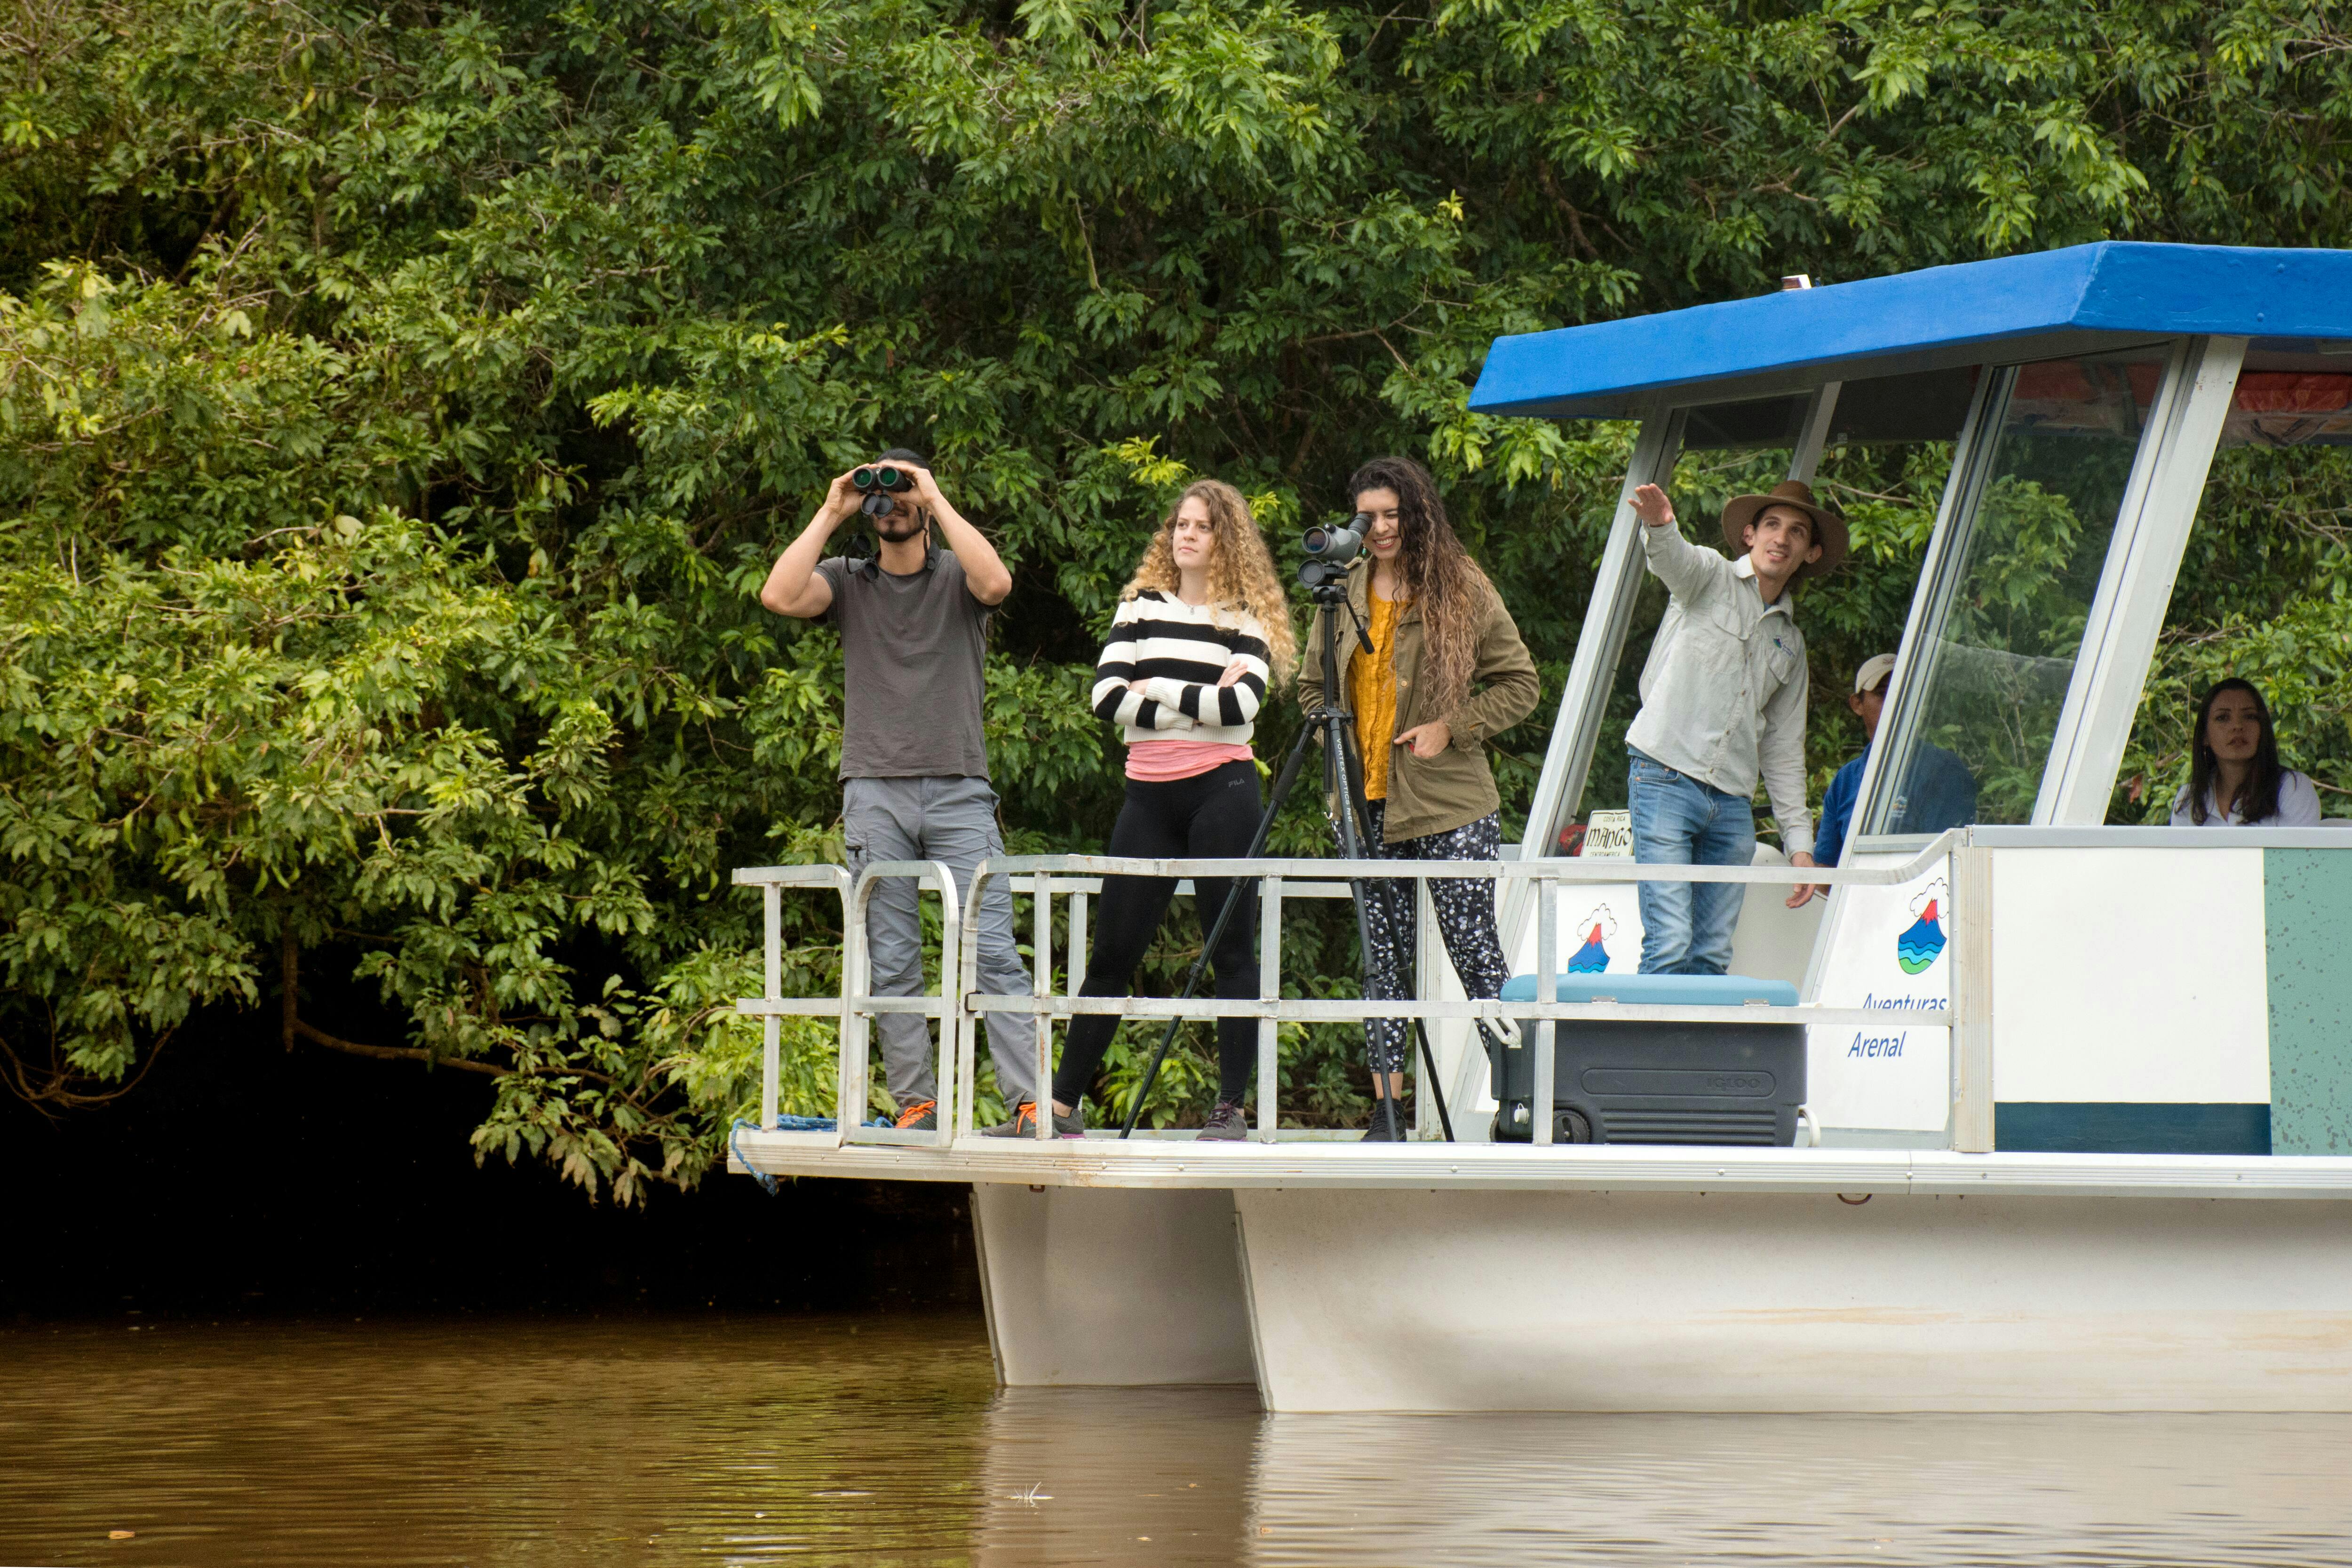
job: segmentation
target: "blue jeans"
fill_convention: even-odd
[[[1629,766],[1629,800],[1635,860],[1647,864],[1751,865],[1755,843],[1753,810],[1749,800],[1714,788],[1633,751]],[[1730,961],[1734,932],[1746,889],[1742,883],[1643,881],[1637,893],[1643,932],[1642,973],[1725,973]]]

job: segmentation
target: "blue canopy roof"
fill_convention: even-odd
[[[2352,251],[2103,242],[2042,253],[1968,263],[1496,340],[1469,404],[1475,412],[1560,418],[1638,416],[1667,391],[1734,398],[1789,391],[1827,380],[1853,381],[1988,363],[2046,358],[2184,334],[2242,336],[2276,350],[2314,349],[2313,340],[2352,340]]]

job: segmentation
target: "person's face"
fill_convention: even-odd
[[[1395,559],[1402,550],[1400,497],[1392,489],[1376,488],[1362,492],[1356,497],[1356,509],[1370,517],[1366,540],[1369,550],[1377,561],[1387,562]]]
[[[871,520],[875,532],[880,539],[892,543],[902,542],[919,536],[926,527],[926,518],[913,498],[915,493],[911,490],[882,493],[890,504],[890,510]]]
[[[1846,700],[1850,710],[1860,719],[1864,730],[1866,740],[1874,739],[1883,712],[1888,681],[1883,679],[1878,685],[1863,693],[1849,695]]]
[[[1186,498],[1181,504],[1171,532],[1171,552],[1179,571],[1206,570],[1213,560],[1216,548],[1216,531],[1204,499],[1195,496]]]
[[[2255,756],[2261,739],[2261,721],[2256,700],[2250,693],[2231,689],[2214,699],[2207,713],[2206,742],[2219,760],[2238,763],[2250,763]]]
[[[1800,566],[1818,560],[1822,551],[1813,539],[1813,523],[1808,513],[1790,506],[1767,506],[1743,529],[1742,541],[1759,574],[1779,578],[1793,574]]]

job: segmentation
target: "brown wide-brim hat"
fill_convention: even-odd
[[[1826,575],[1840,567],[1850,551],[1848,527],[1843,516],[1819,504],[1808,484],[1790,479],[1776,486],[1769,493],[1738,495],[1727,501],[1721,516],[1722,530],[1728,550],[1735,560],[1748,552],[1741,533],[1767,506],[1788,506],[1806,512],[1813,521],[1816,542],[1823,552],[1818,561],[1801,566],[1790,580]]]

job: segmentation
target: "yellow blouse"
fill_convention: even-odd
[[[1350,667],[1350,693],[1356,720],[1359,746],[1364,763],[1364,788],[1367,800],[1385,800],[1397,708],[1397,684],[1392,655],[1392,638],[1402,604],[1370,594],[1370,636],[1376,652],[1369,658],[1357,647]]]

